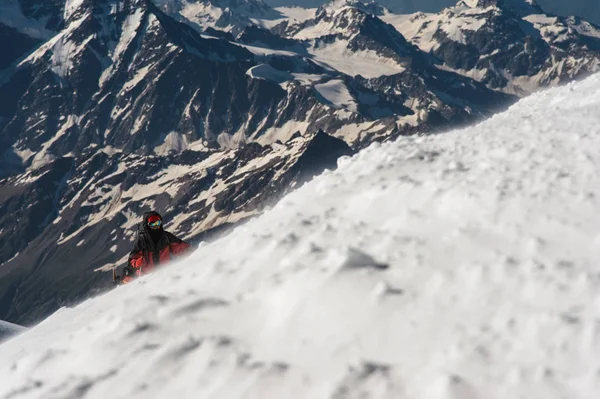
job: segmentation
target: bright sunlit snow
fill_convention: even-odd
[[[272,209],[214,244],[202,245],[191,258],[72,309],[62,309],[36,327],[0,346],[0,396],[13,399],[61,397],[94,398],[368,398],[471,399],[544,398],[594,399],[600,391],[600,117],[600,74],[582,82],[534,95],[478,126],[441,135],[402,138],[393,144],[373,145],[351,159],[341,159],[338,171],[326,173],[286,197]]]
[[[341,39],[332,44],[316,47],[311,47],[308,52],[315,57],[315,60],[323,62],[339,71],[352,76],[360,75],[366,78],[372,78],[395,75],[404,72],[405,68],[394,60],[380,55],[376,52],[371,50],[349,50],[347,41]]]
[[[343,81],[339,79],[334,79],[324,83],[315,85],[314,88],[330,106],[340,109],[341,108],[346,108],[354,112],[358,111],[356,102]]]

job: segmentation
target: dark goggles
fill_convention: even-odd
[[[148,226],[153,229],[161,228],[162,222],[159,218],[158,220],[153,220],[155,221],[148,222]]]

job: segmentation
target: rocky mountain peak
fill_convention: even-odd
[[[348,8],[358,10],[365,13],[377,16],[385,15],[390,13],[391,11],[374,1],[348,0],[333,0],[319,7],[317,15],[322,15],[331,14]]]
[[[437,14],[418,14],[408,20],[386,19],[409,40],[442,61],[446,67],[482,82],[491,88],[522,96],[530,93],[540,87],[556,85],[600,70],[600,29],[580,18],[565,18],[546,14],[534,0],[462,0],[454,7],[448,8]]]
[[[532,14],[543,13],[541,7],[537,4],[536,0],[462,0],[458,2],[458,6],[466,6],[472,8],[483,8],[494,7],[505,10],[509,10],[522,16]]]
[[[283,17],[279,12],[260,0],[153,0],[157,7],[158,7],[169,15],[185,23],[191,23],[197,30],[204,31],[208,29],[216,29],[237,35],[248,26],[255,24],[257,20],[273,20],[282,19]]]

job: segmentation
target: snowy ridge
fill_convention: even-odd
[[[588,399],[594,397],[600,386],[597,326],[599,293],[598,255],[600,137],[598,133],[600,76],[596,75],[582,82],[533,95],[480,125],[443,135],[402,138],[393,143],[374,145],[286,197],[275,208],[211,245],[203,245],[187,260],[72,309],[63,309],[36,327],[0,347],[0,371],[8,382],[0,387],[0,395],[18,399],[57,396],[149,398],[176,395],[181,398],[310,398],[341,397],[490,398],[530,397]]]
[[[0,343],[6,340],[15,336],[16,335],[26,331],[26,328],[21,326],[10,323],[0,320]]]

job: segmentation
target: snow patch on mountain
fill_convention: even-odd
[[[186,3],[180,13],[189,20],[193,21],[202,27],[216,26],[216,24],[223,14],[223,10],[220,8],[214,7],[209,3],[197,2],[199,3]],[[221,26],[222,29],[229,32],[234,26]]]
[[[71,17],[84,2],[86,0],[66,0],[64,8],[64,21],[68,21]]]
[[[415,41],[424,52],[429,52],[435,49],[439,46],[438,42],[433,39],[440,23],[436,19],[435,14],[419,13],[409,15],[403,15],[391,13],[381,17],[383,21],[392,25],[399,32],[409,40]],[[427,23],[422,22],[427,20]]]
[[[357,9],[363,12],[379,17],[390,13],[390,10],[380,5],[377,1],[371,0],[331,0],[324,3],[319,9],[319,11],[337,12],[339,10],[351,8]]]
[[[0,320],[0,343],[23,332],[27,330],[26,328],[18,325]]]
[[[296,132],[302,135],[305,134],[309,124],[305,121],[298,121],[290,120],[285,122],[282,126],[269,128],[261,135],[255,140],[262,145],[267,145],[278,141],[282,143],[286,143]]]
[[[101,88],[106,81],[111,78],[117,65],[122,58],[123,54],[129,47],[135,37],[136,34],[140,28],[142,20],[145,14],[145,10],[141,9],[137,9],[131,14],[126,17],[121,27],[121,34],[118,42],[114,47],[114,48],[109,54],[112,61],[111,65],[106,69],[102,73],[99,84]]]
[[[348,89],[343,80],[339,79],[333,79],[328,82],[315,85],[314,88],[329,104],[335,108],[342,108],[347,109],[353,112],[357,112],[357,105],[356,101]]]
[[[33,64],[43,57],[48,51],[52,51],[56,70],[62,73],[66,73],[70,64],[72,67],[72,61],[69,57],[69,50],[74,50],[73,55],[83,49],[83,47],[75,45],[70,41],[70,35],[91,15],[85,14],[75,21],[71,22],[68,28],[65,29],[53,37],[22,61],[19,65]],[[59,53],[55,55],[54,54],[55,49]]]
[[[308,9],[296,6],[292,6],[288,7],[277,7],[273,9],[281,15],[275,18],[251,18],[251,21],[256,25],[267,29],[271,29],[281,24],[290,23],[294,24],[303,22],[310,19],[314,18],[318,9],[316,8]]]
[[[321,45],[309,48],[309,53],[313,55],[316,59],[343,73],[353,76],[360,75],[366,78],[372,78],[398,74],[403,72],[405,68],[392,59],[381,56],[377,52],[370,50],[350,50],[348,47],[348,41],[341,39],[331,44]]]
[[[550,44],[563,42],[573,38],[575,32],[580,35],[589,37],[595,39],[600,39],[600,27],[594,25],[580,18],[572,17],[562,19],[558,17],[541,14],[531,14],[522,19],[532,23],[536,29],[540,32],[542,37]]]
[[[52,55],[51,59],[52,65],[51,70],[55,72],[59,77],[63,78],[67,77],[69,73],[74,67],[74,61],[78,55],[83,51],[94,37],[92,36],[87,37],[83,42],[79,43],[74,41],[68,36],[62,36],[55,44],[52,48]],[[81,19],[87,18],[85,17]]]
[[[442,25],[442,30],[447,33],[448,37],[458,43],[466,44],[464,35],[464,31],[476,31],[483,27],[486,23],[486,19],[475,18],[467,16],[465,17],[458,17],[450,19],[446,23]]]
[[[251,78],[268,80],[280,84],[293,80],[294,76],[290,73],[285,71],[278,70],[267,64],[259,64],[249,69],[247,73]]]
[[[42,145],[40,150],[36,152],[31,164],[30,168],[34,170],[42,167],[53,161],[55,157],[50,150],[51,146],[56,142],[63,136],[68,133],[69,129],[79,123],[80,117],[76,115],[69,115],[63,122],[61,126],[55,135],[49,140]]]
[[[165,138],[163,143],[155,148],[154,152],[158,155],[166,155],[172,152],[179,153],[188,149],[189,147],[186,137],[180,133],[176,132],[170,132]]]

